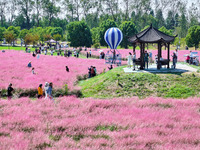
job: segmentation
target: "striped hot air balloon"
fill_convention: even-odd
[[[121,42],[123,38],[123,34],[122,34],[121,30],[115,27],[111,27],[113,28],[109,28],[105,33],[104,38],[106,42],[109,46],[111,49],[116,49],[117,47]]]

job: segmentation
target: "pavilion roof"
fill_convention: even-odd
[[[173,42],[175,38],[174,36],[170,36],[164,33],[153,27],[152,28],[152,24],[150,27],[133,36],[128,39],[130,41],[128,42],[135,43],[139,43],[137,42],[144,43],[156,43],[161,42],[168,43]]]

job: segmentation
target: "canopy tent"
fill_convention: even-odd
[[[145,47],[145,43],[157,43],[158,45],[158,54],[157,69],[160,69],[161,67],[161,63],[160,59],[162,56],[162,45],[167,45],[168,51],[167,60],[167,68],[169,68],[170,54],[170,43],[174,41],[175,37],[174,36],[170,36],[156,29],[151,25],[150,27],[133,36],[128,39],[133,45],[133,51],[135,51],[136,44],[139,44],[140,46],[140,69],[144,69],[144,57]]]
[[[45,41],[45,43],[59,43],[52,39],[48,41]]]

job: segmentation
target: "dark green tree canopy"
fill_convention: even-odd
[[[68,37],[68,39],[71,43],[70,44],[70,46],[74,47],[78,47],[82,46],[91,47],[92,43],[92,39],[91,32],[89,28],[85,22],[83,21],[74,21],[76,22],[72,22],[67,25]]]
[[[129,37],[135,35],[137,32],[136,28],[134,23],[130,21],[127,21],[123,22],[120,26],[120,30],[122,31],[123,35],[123,39],[121,43],[121,47],[125,48],[127,49],[129,44],[130,44],[128,40]]]
[[[200,42],[200,26],[196,25],[197,26],[194,26],[190,28],[186,37],[186,44],[190,47],[196,46],[195,47],[196,50],[199,46]]]
[[[103,46],[108,46],[104,39],[104,35],[107,30],[112,27],[117,27],[116,23],[115,22],[115,21],[109,19],[105,21],[104,21],[100,24],[99,31],[100,29],[99,33],[100,39],[100,44]]]

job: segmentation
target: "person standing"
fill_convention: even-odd
[[[149,63],[152,64],[153,63],[152,52],[151,50],[149,53]]]
[[[42,98],[43,94],[42,85],[41,83],[38,88],[38,99],[41,98]]]
[[[67,65],[66,67],[66,71],[69,72],[69,69]]]
[[[113,54],[112,64],[115,64],[116,58],[116,53],[115,49],[112,51],[111,51]]]
[[[45,91],[45,100],[48,96],[48,93],[49,83],[47,82],[46,81],[44,89]]]
[[[173,60],[173,64],[174,70],[176,68],[177,58],[176,52],[174,52],[172,56]]]
[[[52,81],[49,85],[47,92],[48,96],[50,100],[53,100],[52,90],[53,86]]]
[[[144,69],[146,67],[148,69],[149,54],[148,55],[147,51],[145,51],[144,56]]]
[[[127,63],[129,68],[131,68],[132,60],[132,55],[129,51],[129,53],[128,57],[127,55],[128,59]]]
[[[10,100],[11,99],[13,94],[11,93],[15,90],[12,88],[12,84],[10,83],[8,87],[7,92],[8,100]]]
[[[136,58],[136,54],[137,53],[133,52],[133,70],[135,70]]]

